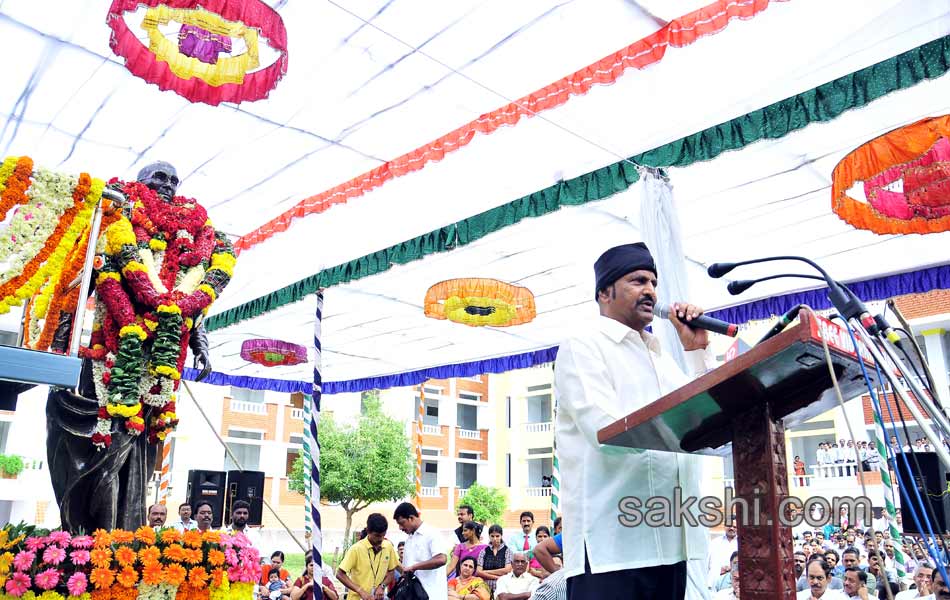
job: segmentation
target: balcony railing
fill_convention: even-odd
[[[457,496],[460,498],[464,496],[467,492],[469,488],[456,488],[457,492]]]
[[[442,433],[441,427],[438,425],[432,425],[422,424],[422,433],[428,435],[441,435]]]
[[[473,430],[463,429],[459,428],[459,437],[464,439],[481,440],[481,432],[477,430]]]
[[[525,423],[525,433],[545,433],[553,431],[553,422],[540,422],[538,423]]]
[[[300,408],[291,408],[291,418],[301,420],[303,420],[304,413],[304,409]]]
[[[526,496],[531,497],[550,497],[552,493],[552,487],[525,487]]]
[[[811,465],[808,467],[812,470],[814,479],[845,478],[851,479],[855,477],[862,468],[853,461],[849,462],[819,465]]]
[[[265,415],[267,414],[267,409],[266,404],[258,402],[250,402],[231,399],[229,405],[231,412],[236,412],[252,414]]]
[[[439,497],[441,493],[439,487],[421,487],[420,496],[423,497]]]

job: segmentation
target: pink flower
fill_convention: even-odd
[[[68,531],[55,531],[49,534],[48,538],[50,543],[54,543],[64,547],[69,545],[72,539],[72,537]]]
[[[25,545],[28,550],[34,552],[40,549],[47,544],[48,540],[46,537],[30,537],[25,540]]]
[[[88,583],[85,573],[77,572],[68,579],[67,586],[70,595],[77,597],[86,592]]]
[[[223,547],[230,547],[235,545],[235,539],[233,536],[223,533],[219,537],[219,545]]]
[[[72,564],[79,566],[84,565],[88,563],[90,558],[90,553],[86,550],[75,550],[71,552],[70,556]]]
[[[72,547],[80,549],[88,549],[93,547],[94,541],[91,536],[77,536],[73,538],[71,543]]]
[[[43,562],[53,565],[58,565],[66,559],[66,552],[64,549],[54,545],[47,547],[43,553]]]
[[[59,583],[61,575],[57,569],[53,568],[49,568],[39,573],[35,577],[35,584],[40,588],[44,590],[50,590],[55,588]]]
[[[237,553],[233,548],[227,548],[225,551],[225,558],[228,564],[233,565],[237,565],[239,561]]]
[[[259,554],[252,548],[244,548],[239,553],[239,559],[241,563],[246,564],[251,564],[260,562]]]
[[[18,570],[23,571],[29,570],[31,568],[35,558],[35,552],[21,551],[15,557],[13,563],[14,567]]]
[[[30,577],[24,573],[17,572],[10,576],[5,585],[6,592],[12,596],[19,597],[23,595],[29,588],[31,584]]]

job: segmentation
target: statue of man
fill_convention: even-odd
[[[103,410],[97,397],[92,361],[87,358],[84,362],[78,390],[52,389],[47,404],[47,441],[48,463],[64,530],[91,532],[98,528],[134,530],[146,522],[145,507],[147,484],[155,469],[157,441],[153,436],[131,432],[115,422],[111,423],[111,441],[105,448],[97,447],[92,441],[99,422],[101,428]],[[156,162],[145,167],[138,173],[137,180],[156,192],[165,203],[172,203],[180,183],[175,168],[166,162]],[[192,330],[188,343],[194,355],[195,368],[201,368],[200,381],[212,371],[206,332],[201,325]],[[57,333],[54,346],[62,350],[69,341],[69,318]],[[142,417],[147,424],[152,412],[161,410],[144,404]]]

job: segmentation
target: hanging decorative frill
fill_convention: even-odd
[[[833,208],[836,214],[854,226],[881,234],[912,233],[936,233],[950,230],[950,114],[940,117],[925,119],[892,131],[860,146],[842,159],[833,171]]]
[[[307,351],[304,346],[273,339],[253,339],[242,342],[240,356],[246,361],[262,365],[266,367],[285,366],[290,366],[305,363],[307,359]]]
[[[95,266],[96,304],[90,347],[82,349],[82,355],[92,360],[93,380],[100,405],[98,423],[92,442],[101,447],[110,445],[112,419],[123,419],[126,430],[135,435],[145,430],[144,405],[152,406],[148,435],[154,440],[161,440],[176,426],[175,399],[187,351],[189,338],[197,317],[205,313],[232,278],[235,256],[231,244],[224,234],[214,230],[204,209],[192,199],[177,197],[168,203],[142,183],[111,180],[110,185],[117,185],[133,205],[131,220],[123,216],[106,228],[98,243]]]
[[[264,99],[286,73],[288,60],[286,32],[280,15],[260,0],[114,0],[106,20],[112,31],[110,45],[113,51],[126,60],[126,67],[135,75],[166,90],[171,90],[191,101],[217,105],[222,102],[237,103]],[[148,7],[141,27],[148,35],[148,46],[144,45],[127,25],[124,13],[136,11],[141,6]],[[263,38],[279,55],[273,64],[259,70],[259,38]],[[169,39],[159,28],[170,23],[181,24],[177,39]],[[231,57],[233,40],[242,40],[246,51]]]
[[[445,319],[471,326],[493,326],[497,327],[512,326],[530,322],[536,315],[534,296],[527,288],[513,285],[493,279],[481,278],[465,278],[444,281],[433,285],[427,292],[424,303],[425,315],[430,318]]]

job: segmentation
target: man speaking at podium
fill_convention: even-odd
[[[639,500],[643,516],[650,511],[649,498],[662,497],[672,500],[675,488],[682,488],[682,498],[700,498],[701,459],[695,456],[599,445],[597,431],[683,385],[690,379],[645,328],[653,321],[658,273],[651,253],[642,242],[610,248],[595,262],[595,297],[601,312],[595,326],[561,344],[555,364],[555,390],[558,406],[555,431],[560,472],[563,517],[564,567],[569,600],[684,599],[687,579],[687,560],[707,558],[707,532],[701,526],[638,523],[622,510],[621,503]],[[681,303],[671,306],[670,315],[686,354],[698,373],[705,371],[704,352],[709,340],[706,330],[689,328],[685,323],[702,314],[702,309],[690,304]]]

